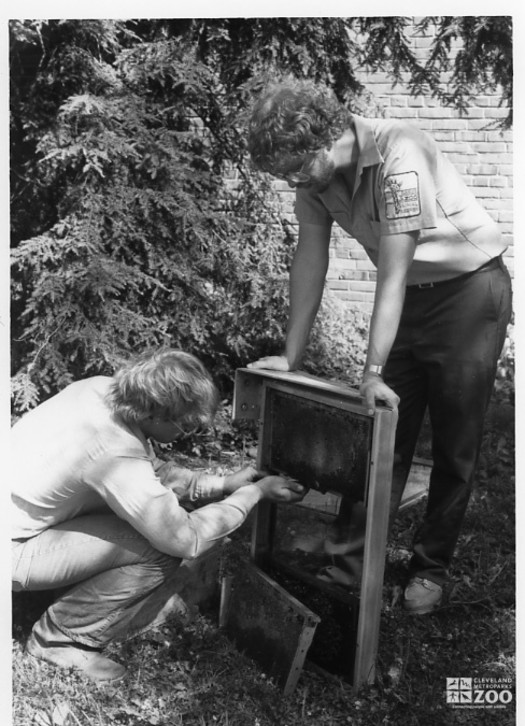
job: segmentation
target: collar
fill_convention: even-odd
[[[375,129],[375,124],[374,120],[366,118],[353,114],[354,131],[359,152],[352,197],[353,200],[360,185],[363,170],[367,167],[374,166],[384,161],[384,159],[377,144],[374,131]],[[325,191],[319,193],[319,197],[323,200],[329,209],[337,197],[340,201],[344,209],[348,203],[348,198],[349,194],[347,186],[337,176]]]
[[[377,144],[374,132],[374,124],[373,120],[369,119],[353,114],[354,129],[359,151],[358,163],[356,173],[356,182],[354,194],[360,183],[360,179],[362,172],[365,167],[376,165],[384,161],[384,159]]]

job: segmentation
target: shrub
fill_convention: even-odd
[[[34,134],[35,158],[31,163],[40,188],[53,190],[54,211],[46,215],[43,231],[17,243],[13,251],[13,396],[15,413],[23,412],[76,378],[112,371],[122,358],[135,351],[162,345],[184,348],[201,358],[227,393],[231,388],[233,369],[282,346],[287,306],[287,281],[293,237],[269,183],[247,170],[240,131],[235,121],[244,95],[239,91],[228,96],[214,56],[207,65],[200,61],[194,41],[162,38],[122,47],[113,60],[110,54],[86,66],[86,70],[68,79],[69,94]],[[312,347],[312,365],[323,371],[323,344],[319,331]],[[68,27],[77,43],[87,41],[75,23]],[[333,348],[326,357],[327,370],[344,368],[333,361]],[[98,24],[90,29],[104,33],[107,26]],[[71,57],[61,45],[58,52]]]

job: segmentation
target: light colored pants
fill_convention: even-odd
[[[114,640],[128,638],[163,620],[163,615],[170,611],[170,604],[184,607],[177,595],[177,573],[181,560],[159,552],[130,525],[113,514],[99,514],[79,517],[51,528],[29,540],[13,543],[13,590],[34,591],[67,588],[48,609],[33,628],[46,640],[53,639],[49,632],[49,621],[72,641],[99,648]]]

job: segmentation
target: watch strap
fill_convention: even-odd
[[[384,366],[382,365],[366,365],[365,370],[365,372],[369,372],[374,373],[380,376],[382,375],[383,370]]]

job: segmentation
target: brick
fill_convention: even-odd
[[[504,199],[492,197],[484,198],[482,203],[484,208],[488,211],[495,210],[513,210],[513,203],[512,199]]]
[[[278,191],[278,196],[280,203],[285,205],[289,207],[290,211],[293,211],[295,199],[295,194],[292,193],[288,193],[284,191]]]
[[[329,289],[334,290],[347,290],[349,289],[349,285],[348,281],[334,280],[327,280],[327,285]]]
[[[476,175],[473,179],[473,185],[481,186],[486,187],[504,187],[508,185],[508,180],[505,178],[494,176]]]
[[[461,153],[461,155],[466,157],[476,155],[472,144],[468,144],[463,142],[459,143],[456,141],[452,140],[450,141],[446,141],[440,142],[439,146],[442,151],[448,154],[453,153]]]
[[[481,139],[479,130],[474,130],[470,128],[466,130],[457,130],[454,134],[454,139],[458,142],[476,142],[485,139]]]
[[[292,213],[287,213],[285,212],[280,215],[282,220],[287,222],[290,225],[295,226],[296,218],[294,214]]]
[[[351,247],[352,240],[344,230],[340,230],[345,236],[338,235],[334,235],[334,240],[337,236],[336,242],[338,246],[346,247],[347,248]]]
[[[409,108],[393,107],[388,109],[388,118],[392,119],[409,120],[418,119],[421,112],[420,110],[414,110],[414,108]]]
[[[373,92],[376,97],[387,96],[392,95],[393,89],[392,83],[379,83],[372,81],[368,81],[366,85],[369,86],[369,90]]]
[[[498,173],[498,166],[495,164],[472,163],[468,165],[468,173],[475,175],[493,175]]]
[[[484,154],[482,158],[484,163],[513,163],[513,155],[508,152],[504,152],[496,153],[491,151]]]
[[[476,182],[475,184],[470,187],[475,196],[479,198],[483,198],[487,197],[491,198],[497,196],[497,192],[495,192],[493,188],[479,186]]]
[[[356,248],[352,250],[352,254],[351,255],[353,259],[358,260],[366,260],[370,261],[366,253],[363,248],[358,244],[360,243],[356,243]]]
[[[452,78],[452,71],[443,71],[438,74],[438,75],[440,82],[442,85],[442,87],[446,87],[450,82]]]
[[[337,269],[338,275],[341,279],[349,279],[348,276],[350,274],[357,271],[357,264],[355,260],[346,260],[344,266],[340,265],[336,268],[334,266],[334,270]]]
[[[440,118],[438,119],[452,118],[453,113],[452,109],[443,107],[439,107],[435,108],[423,108],[419,114],[421,118]]]
[[[366,259],[362,260],[357,260],[356,263],[356,269],[361,270],[365,270],[374,271],[374,273],[376,268],[375,268],[373,264],[367,256]]]
[[[356,291],[363,292],[373,292],[375,289],[375,282],[371,281],[356,280],[352,280],[351,289]]]
[[[493,98],[495,99],[491,99],[490,107],[490,111],[486,113],[487,118],[500,119],[506,118],[508,114],[508,109],[505,107],[500,107],[497,102],[497,99]]]
[[[445,130],[435,129],[432,132],[432,136],[436,141],[441,142],[441,141],[446,142],[454,142],[456,139],[456,135],[449,130]]]
[[[477,130],[482,134],[484,139],[487,140],[487,135],[492,129],[492,123],[486,116],[482,118],[473,118],[469,120],[469,128]]]
[[[374,83],[376,82],[383,83],[389,82],[390,86],[392,82],[390,76],[387,72],[383,71],[373,71],[375,72],[370,72],[366,74],[371,82]]]
[[[341,279],[353,281],[368,282],[372,281],[376,280],[371,278],[371,272],[364,270],[346,270],[341,273]]]
[[[511,180],[503,176],[494,176],[488,178],[488,182],[490,187],[507,187],[512,184]]]
[[[429,50],[433,42],[433,38],[426,36],[421,36],[413,36],[412,41],[413,47],[416,49],[424,49],[427,51]]]
[[[508,130],[488,130],[486,133],[486,139],[489,141],[503,141],[507,142],[512,143],[513,139],[513,135],[512,131]]]
[[[479,119],[485,117],[485,112],[482,108],[477,108],[474,106],[470,106],[467,110],[466,114],[462,117],[467,119],[467,121],[471,119]]]
[[[468,128],[468,124],[466,119],[450,118],[443,118],[438,121],[434,120],[432,122],[432,129],[437,129],[464,130]]]
[[[420,96],[410,96],[407,98],[407,102],[408,106],[413,107],[421,107],[425,106],[425,101],[424,97]]]
[[[507,151],[507,144],[503,142],[488,141],[486,142],[481,142],[473,143],[472,146],[473,150],[480,153],[485,153],[485,152],[494,154],[497,153],[503,153]]]
[[[430,108],[435,107],[441,107],[442,105],[440,100],[436,98],[432,97],[428,96],[430,97],[425,97],[425,105]]]
[[[481,107],[490,106],[490,102],[491,100],[489,96],[485,95],[481,95],[476,97],[476,105]]]
[[[407,105],[407,97],[405,96],[392,96],[390,100],[390,105],[393,107],[406,107]]]
[[[373,303],[373,294],[366,294],[361,292],[353,291],[349,291],[351,292],[339,294],[338,297],[349,302],[370,302],[371,306]]]

